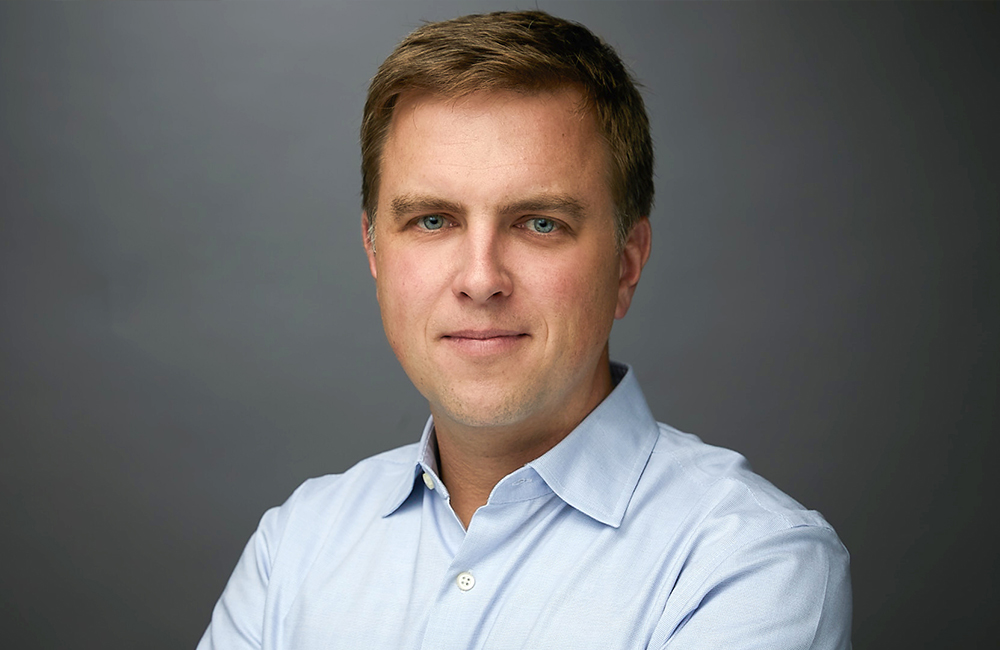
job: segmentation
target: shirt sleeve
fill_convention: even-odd
[[[678,611],[665,612],[676,624],[662,648],[672,650],[756,650],[851,650],[852,601],[848,552],[831,529],[817,526],[797,526],[774,533],[744,545],[722,561],[692,598]]]
[[[213,611],[211,620],[198,645],[196,650],[231,650],[260,649],[262,645],[265,605],[273,557],[273,547],[280,533],[280,508],[272,508],[265,513],[257,529],[248,542],[224,590]]]

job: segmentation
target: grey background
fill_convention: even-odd
[[[417,439],[427,411],[385,343],[360,241],[357,132],[367,80],[398,40],[422,20],[519,5],[413,2],[332,4],[0,4],[0,517],[0,626],[6,648],[192,648],[256,520],[307,477],[344,470],[364,456]],[[831,521],[852,553],[856,648],[977,647],[997,638],[996,512],[998,329],[998,5],[541,3],[541,8],[581,21],[618,47],[645,87],[658,153],[654,250],[629,317],[615,326],[611,356],[633,364],[657,418],[744,453],[759,472]]]

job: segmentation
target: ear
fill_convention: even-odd
[[[372,239],[373,232],[370,232],[370,222],[367,213],[363,210],[361,221],[361,227],[363,243],[368,260],[370,271],[373,278],[377,280],[377,267],[376,263],[374,243]]]
[[[651,249],[651,227],[647,217],[642,217],[633,227],[624,246],[620,256],[620,276],[618,290],[618,297],[615,318],[620,319],[625,316],[629,308],[643,268],[649,257]]]

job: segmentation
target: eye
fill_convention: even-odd
[[[556,222],[550,219],[542,217],[535,217],[527,220],[525,223],[528,228],[538,233],[545,234],[551,233],[557,226]]]
[[[440,215],[428,215],[419,218],[416,223],[422,228],[426,230],[436,230],[442,228],[446,223],[444,218]]]

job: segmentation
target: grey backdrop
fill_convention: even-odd
[[[189,4],[0,4],[0,429],[2,637],[7,648],[181,648],[194,646],[249,534],[262,514],[309,476],[342,471],[364,456],[417,439],[427,412],[384,340],[360,241],[357,133],[367,80],[400,37],[421,22],[517,3]],[[974,647],[997,639],[996,567],[998,330],[998,5],[541,3],[541,8],[582,21],[618,47],[645,87],[658,153],[654,251],[630,314],[613,332],[612,356],[633,364],[657,418],[744,453],[759,472],[831,521],[852,553],[856,648]]]

